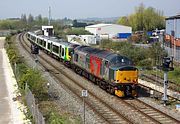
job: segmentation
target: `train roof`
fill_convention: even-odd
[[[62,44],[62,45],[75,47],[79,45],[77,45],[63,40],[64,39],[59,39],[55,37],[49,37],[42,35],[38,35],[33,32],[27,32],[30,34],[37,37],[38,38],[43,39],[49,42],[53,42],[58,44]]]

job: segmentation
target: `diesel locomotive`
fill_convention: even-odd
[[[89,46],[81,46],[58,39],[54,37],[48,37],[40,35],[36,35],[35,33],[29,32],[27,34],[27,38],[33,45],[37,45],[39,48],[44,50],[52,55],[57,58],[61,60],[74,70],[77,73],[85,77],[101,87],[103,89],[110,93],[120,97],[125,97],[130,96],[135,97],[139,94],[137,94],[138,76],[138,70],[136,67],[132,66],[132,61],[126,57],[112,52],[112,51],[97,49],[98,48],[93,48]]]

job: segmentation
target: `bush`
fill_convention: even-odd
[[[90,35],[91,33],[87,31],[83,28],[74,28],[66,30],[66,34],[69,35]]]
[[[21,75],[20,81],[19,83],[20,87],[24,88],[25,87],[25,83],[27,83],[32,92],[35,94],[35,97],[39,97],[43,94],[47,92],[45,80],[42,76],[40,72],[37,70],[33,70],[35,69],[28,68],[22,76]]]
[[[148,69],[152,69],[152,59],[148,58],[150,59],[145,59],[140,61],[139,64],[141,67]]]

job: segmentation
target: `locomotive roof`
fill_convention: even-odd
[[[121,64],[121,66],[124,65],[130,65],[132,64],[131,59],[130,61],[127,57],[119,55],[120,54],[116,54],[110,51],[98,49],[96,48],[92,48],[88,46],[80,46],[75,49],[78,50],[82,52],[84,52],[88,54],[94,55],[104,59],[108,60],[112,66],[118,66],[116,65],[120,66]]]
[[[122,56],[118,54],[111,54],[113,55],[107,56],[107,60],[111,61],[110,62],[110,65],[115,67],[118,66],[118,67],[126,65],[132,65],[132,61],[126,57],[124,56]]]

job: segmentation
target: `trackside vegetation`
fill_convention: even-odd
[[[153,74],[157,74],[157,76],[161,76],[163,79],[163,71],[158,70],[157,72],[152,69],[155,67],[161,64],[162,60],[162,56],[163,57],[167,56],[167,54],[163,48],[162,48],[160,43],[157,42],[152,44],[147,48],[137,47],[131,42],[125,41],[120,41],[106,40],[102,40],[100,44],[100,46],[101,48],[110,50],[116,52],[129,58],[132,60],[134,65],[137,66],[142,73]],[[175,66],[175,70],[171,72],[168,73],[168,79],[173,82],[179,84],[180,84],[180,68],[179,66]]]
[[[144,68],[151,68],[162,61],[159,59],[167,55],[165,51],[162,47],[161,49],[160,43],[156,43],[152,44],[147,48],[137,47],[131,42],[125,41],[120,41],[106,40],[102,40],[100,44],[100,47],[104,49],[108,49],[118,53],[121,55],[123,55],[129,58],[133,61],[134,65],[143,67]]]
[[[20,56],[15,42],[14,42],[16,38],[16,35],[9,35],[6,37],[6,41],[5,46],[9,59],[15,75],[18,85],[19,91],[22,93],[21,100],[24,104],[26,104],[25,99],[25,86],[27,82],[28,86],[34,95],[36,99],[36,102],[39,106],[39,108],[45,118],[46,123],[51,124],[70,124],[68,123],[78,124],[80,123],[79,119],[75,118],[72,119],[72,115],[68,114],[65,112],[61,112],[61,110],[60,109],[56,109],[58,108],[56,103],[52,100],[50,100],[46,84],[47,81],[45,79],[42,75],[40,71],[32,68],[27,65],[25,61],[23,56]],[[34,122],[34,121],[29,111],[26,114],[26,118],[30,119],[32,122],[33,124]]]

